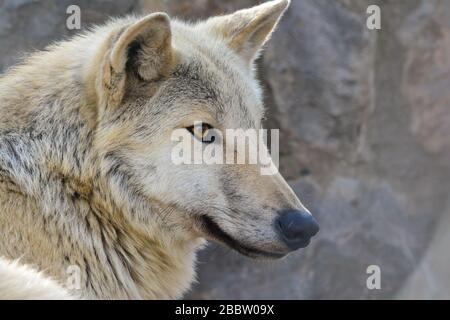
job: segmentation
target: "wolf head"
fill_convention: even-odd
[[[264,111],[261,90],[255,78],[253,63],[289,4],[288,0],[278,0],[195,24],[187,24],[171,19],[164,13],[154,13],[140,19],[132,18],[120,21],[103,46],[93,65],[98,66],[95,78],[95,96],[97,107],[98,129],[96,135],[96,144],[101,153],[103,175],[115,176],[126,171],[126,179],[117,179],[120,188],[126,187],[163,210],[148,219],[158,227],[173,233],[187,233],[223,243],[248,256],[276,258],[307,245],[318,230],[317,223],[278,172],[270,175],[261,174],[261,163],[177,164],[173,162],[173,151],[178,143],[171,138],[175,130],[184,131],[189,139],[199,142],[201,150],[215,144],[225,152],[240,153],[225,139],[204,139],[210,130],[223,133],[228,129],[260,129]],[[202,122],[200,129],[195,126],[196,122]]]

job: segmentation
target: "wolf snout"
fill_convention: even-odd
[[[313,216],[307,212],[293,209],[283,210],[279,213],[279,217],[276,220],[276,227],[281,237],[288,247],[293,250],[306,247],[309,243],[311,238],[319,232],[319,226]]]

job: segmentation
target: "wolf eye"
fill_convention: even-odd
[[[202,123],[201,125],[199,124],[191,126],[186,128],[195,138],[204,143],[211,143],[215,141],[215,136],[211,135],[213,127],[210,125],[206,123]]]

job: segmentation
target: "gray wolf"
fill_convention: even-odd
[[[127,17],[114,20],[69,40],[50,45],[46,50],[29,55],[23,62],[7,71],[0,79],[0,258],[0,298],[159,299],[180,298],[195,278],[196,251],[208,240],[217,241],[253,258],[278,258],[307,245],[318,229],[317,223],[279,173],[265,176],[261,175],[257,164],[195,165],[176,165],[169,161],[173,144],[170,137],[172,131],[180,128],[191,129],[194,121],[200,120],[210,128],[260,128],[263,115],[262,91],[255,77],[254,62],[289,4],[288,0],[275,0],[252,8],[194,23],[187,23],[169,18],[165,13],[155,13],[142,17]],[[65,271],[69,266],[77,266],[80,271],[80,288],[65,288]],[[192,132],[193,140],[204,133]]]

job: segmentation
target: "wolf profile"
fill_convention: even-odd
[[[171,19],[164,13],[116,19],[67,41],[60,42],[27,57],[24,62],[10,69],[0,78],[0,258],[0,298],[164,299],[181,297],[195,277],[195,256],[206,240],[217,241],[253,258],[278,258],[307,245],[318,229],[317,223],[279,173],[262,176],[257,164],[191,165],[175,165],[170,158],[174,143],[170,138],[172,130],[183,128],[192,133],[192,139],[196,139],[209,129],[260,128],[264,110],[261,89],[256,80],[253,64],[289,4],[289,0],[275,0],[252,8],[190,24]],[[64,289],[65,271],[72,264],[80,268],[80,289]],[[191,130],[194,122],[199,120],[208,125],[199,132]]]

